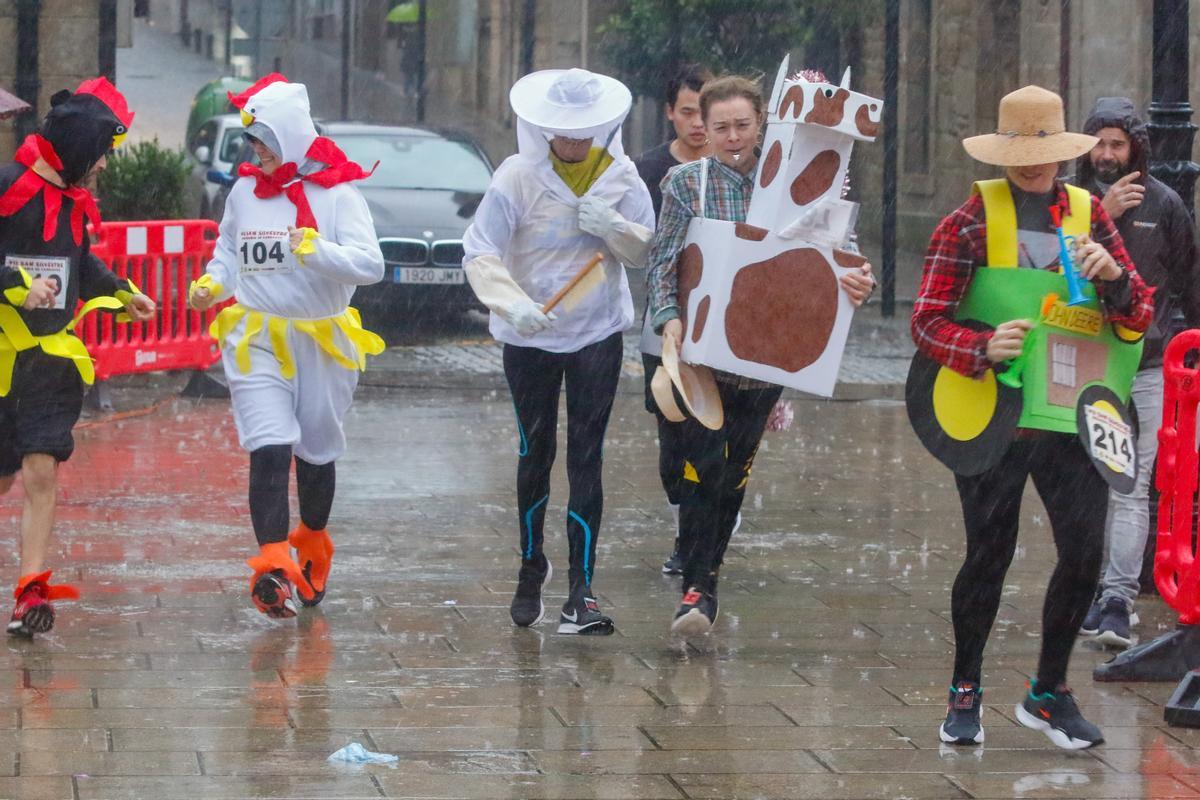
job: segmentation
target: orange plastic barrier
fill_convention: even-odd
[[[1178,612],[1180,624],[1193,625],[1200,622],[1200,565],[1196,557],[1194,513],[1198,478],[1198,460],[1196,430],[1197,410],[1200,405],[1200,368],[1184,365],[1190,353],[1200,352],[1200,330],[1193,329],[1182,332],[1173,338],[1164,354],[1164,391],[1163,424],[1159,432],[1158,464],[1155,479],[1160,494],[1158,510],[1157,548],[1154,569],[1155,583],[1164,600]]]
[[[155,301],[159,310],[157,319],[147,323],[118,323],[112,314],[92,314],[80,327],[79,334],[94,359],[97,380],[103,380],[116,375],[176,369],[201,370],[212,365],[219,357],[218,345],[208,333],[208,327],[220,306],[199,313],[188,308],[187,296],[190,283],[201,275],[213,252],[219,226],[210,220],[170,220],[135,222],[104,222],[90,250],[119,276],[131,279],[141,291]]]

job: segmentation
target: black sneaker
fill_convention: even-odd
[[[939,735],[942,742],[961,745],[982,744],[984,740],[984,732],[981,725],[982,701],[982,688],[972,682],[960,681],[957,687],[950,687],[946,718],[939,730]]]
[[[573,588],[567,601],[562,608],[557,633],[562,634],[585,635],[610,635],[615,631],[612,619],[601,613],[589,586],[584,585],[577,588]]]
[[[692,587],[684,594],[671,626],[671,633],[682,636],[697,636],[709,632],[716,620],[719,612],[718,601],[715,592],[711,593],[702,591],[696,587]]]
[[[1103,609],[1103,605],[1098,597],[1090,607],[1080,628],[1079,635],[1086,636],[1095,636],[1099,631],[1099,626]]]
[[[1103,604],[1101,616],[1096,637],[1097,642],[1120,649],[1125,649],[1131,646],[1130,630],[1131,614],[1124,600],[1118,597],[1111,597]]]
[[[1100,729],[1082,717],[1071,691],[1064,687],[1058,691],[1034,695],[1032,689],[1027,694],[1023,702],[1015,707],[1016,719],[1026,727],[1041,731],[1058,747],[1066,749],[1085,749],[1104,742]]]
[[[545,556],[541,555],[538,559],[522,562],[518,578],[518,585],[510,606],[510,614],[514,624],[524,627],[533,626],[541,622],[545,615],[545,610],[542,594],[545,587],[549,584],[553,572],[551,564]]]
[[[293,591],[290,583],[281,569],[261,574],[252,588],[252,599],[257,609],[268,616],[274,618],[288,618],[295,617],[297,612],[293,599]]]
[[[662,566],[662,573],[666,575],[682,575],[683,563],[679,549],[679,538],[676,537],[671,555],[664,562]]]

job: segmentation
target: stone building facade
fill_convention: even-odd
[[[101,41],[101,31],[115,32],[117,4],[90,0],[43,0],[35,4],[25,4],[15,0],[0,0],[0,40],[9,44],[0,53],[0,84],[36,108],[23,119],[0,121],[0,154],[7,159],[15,149],[18,131],[24,126],[31,126],[49,110],[49,97],[61,89],[74,89],[82,81],[104,71],[102,63],[114,57],[111,48],[106,58]],[[36,96],[23,96],[31,93],[18,89],[18,24],[19,8],[22,4],[36,6],[37,24],[37,71],[27,70],[37,82]],[[101,13],[107,14],[109,18],[102,20]],[[115,40],[110,40],[109,47],[115,46]]]
[[[901,26],[899,129],[899,297],[910,298],[916,293],[923,251],[936,221],[964,199],[973,180],[999,174],[968,159],[959,142],[968,135],[995,130],[998,100],[1007,92],[1031,82],[1059,91],[1065,97],[1069,127],[1078,128],[1097,95],[1128,95],[1144,110],[1150,102],[1151,0],[900,0]],[[148,0],[153,20],[186,34],[192,47],[228,64],[230,72],[248,77],[278,68],[309,85],[316,115],[330,119],[342,116],[385,124],[418,121],[415,79],[415,23],[387,23],[391,0]],[[470,131],[496,162],[513,151],[516,139],[506,95],[513,82],[528,70],[581,65],[609,72],[598,45],[598,27],[619,5],[618,0],[427,0],[424,123]],[[883,0],[852,0],[863,8],[866,22],[843,47],[833,47],[819,34],[808,50],[793,54],[793,64],[823,64],[835,79],[845,65],[833,61],[849,58],[856,90],[882,97],[884,55]],[[859,230],[866,251],[878,264],[883,143],[856,148],[852,168],[853,198],[862,202]],[[663,132],[659,102],[642,98],[625,126],[626,150],[635,154],[657,143]],[[353,19],[349,103],[342,102],[342,25]],[[1200,4],[1192,2],[1192,76],[1200,47]],[[75,9],[92,4],[47,0],[43,5]],[[1200,109],[1200,79],[1191,79],[1192,104]],[[260,42],[252,41],[255,27],[264,28]],[[9,20],[0,14],[0,33]],[[16,5],[0,0],[0,9]]]

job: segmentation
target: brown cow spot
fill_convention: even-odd
[[[807,205],[820,197],[831,188],[839,170],[841,158],[836,150],[826,150],[817,154],[793,181],[790,189],[793,202],[800,206]]]
[[[849,91],[843,88],[839,88],[835,91],[831,90],[819,90],[814,93],[814,106],[805,119],[806,123],[835,127],[841,123],[844,115],[844,105],[850,95]]]
[[[796,372],[814,363],[825,352],[838,312],[838,283],[826,259],[815,249],[803,248],[786,251],[770,259],[746,265],[735,276],[725,316],[726,338],[732,353],[740,359]]]
[[[775,140],[768,150],[767,156],[764,160],[760,174],[760,186],[766,188],[774,179],[777,175],[782,161],[782,146],[780,140]]]
[[[763,241],[769,230],[760,227],[747,224],[738,221],[735,225],[735,236],[740,239],[755,241]]]
[[[873,103],[869,104],[865,103],[859,107],[855,117],[855,124],[860,133],[869,137],[877,137],[879,130],[879,123],[871,120],[871,114],[877,110],[877,105]]]
[[[686,246],[678,258],[678,268],[677,299],[679,307],[680,318],[686,337],[688,298],[691,290],[700,284],[703,272],[703,257],[701,249],[697,244],[693,243]]]
[[[867,262],[866,256],[859,254],[834,248],[833,252],[834,260],[839,266],[847,268],[856,268],[860,267]]]
[[[703,332],[711,304],[711,296],[705,295],[698,304],[694,327],[692,331],[692,338],[693,342],[699,342]]]
[[[804,94],[801,85],[793,85],[784,95],[780,103],[779,112],[778,116],[782,119],[788,116],[797,116],[802,112],[804,104]]]

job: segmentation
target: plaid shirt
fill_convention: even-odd
[[[966,293],[976,268],[987,264],[986,229],[983,201],[979,195],[973,195],[966,203],[942,220],[933,233],[925,261],[921,287],[914,305],[911,321],[912,335],[919,351],[965,376],[979,377],[991,366],[985,352],[992,333],[973,331],[956,323],[953,318],[958,304]],[[1107,319],[1135,331],[1146,331],[1153,317],[1153,289],[1147,287],[1137,272],[1111,219],[1093,194],[1091,198],[1091,238],[1106,248],[1126,274],[1115,282],[1093,281]],[[1069,200],[1062,183],[1055,181],[1059,207],[1069,208]]]
[[[651,323],[658,332],[666,322],[679,317],[677,259],[683,248],[691,218],[701,215],[699,196],[701,160],[674,167],[664,180],[662,205],[648,257],[647,280]],[[750,202],[756,171],[744,176],[712,156],[702,160],[708,163],[703,217],[736,222],[744,222]]]

